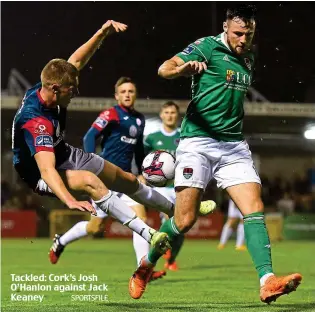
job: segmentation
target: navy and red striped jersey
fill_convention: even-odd
[[[133,157],[135,154],[135,161],[139,171],[140,170],[144,156],[143,137],[143,133],[145,125],[145,120],[142,114],[134,110],[128,110],[120,105],[116,105],[102,112],[94,122],[84,138],[84,148],[86,152],[95,152],[95,144],[97,138],[102,136],[101,143],[102,152],[101,152],[100,156],[124,170],[130,172]]]
[[[60,164],[67,158],[70,151],[67,147],[64,141],[64,133],[66,121],[66,117],[67,109],[58,107],[54,108],[48,108],[41,97],[39,92],[42,86],[40,82],[26,92],[21,105],[14,118],[12,129],[12,148],[14,156],[13,161],[14,166],[18,168],[22,176],[26,174],[35,174],[34,170],[39,171],[35,160],[33,156],[40,151],[47,151],[55,153],[56,161],[56,165]],[[20,171],[25,171],[24,174]]]

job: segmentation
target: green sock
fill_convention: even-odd
[[[246,242],[248,250],[251,256],[260,279],[264,275],[268,273],[273,273],[272,267],[271,252],[270,242],[264,219],[264,214],[259,212],[244,216],[244,226]]]
[[[170,241],[172,243],[173,240],[181,234],[179,230],[175,224],[174,219],[173,217],[164,222],[159,230],[160,232],[164,232],[167,233]],[[155,249],[156,248],[151,248],[148,255],[148,260],[153,264],[155,264],[162,255],[162,254]]]
[[[173,263],[175,260],[183,244],[185,237],[183,233],[175,238],[171,244],[172,248],[171,252],[171,256],[169,260],[168,259],[168,263]]]

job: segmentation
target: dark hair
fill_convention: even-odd
[[[120,77],[117,81],[115,85],[115,92],[117,92],[117,88],[121,85],[125,83],[132,83],[136,88],[136,85],[134,81],[129,77]]]
[[[250,20],[255,19],[256,15],[257,9],[255,5],[242,4],[237,6],[228,8],[226,12],[226,19],[231,20],[237,17],[243,20]]]
[[[77,77],[79,76],[79,72],[77,68],[72,64],[63,59],[53,59],[47,63],[43,69],[41,73],[41,78],[42,84],[46,87],[53,84],[58,84],[68,86],[75,85]]]
[[[179,112],[179,107],[175,102],[171,101],[168,101],[164,103],[161,107],[161,111],[166,108],[173,106],[176,108],[177,112]]]

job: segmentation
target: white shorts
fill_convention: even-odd
[[[138,205],[138,203],[125,194],[124,193],[120,193],[112,191],[112,193],[119,197],[128,207],[132,207],[133,206]],[[109,215],[102,210],[96,206],[94,202],[92,202],[92,204],[96,211],[98,219],[99,218],[105,218]]]
[[[217,186],[224,189],[230,186],[244,183],[253,182],[261,184],[260,179],[256,170],[252,159],[251,152],[246,141],[234,142],[230,142],[218,141],[214,139],[205,137],[194,137],[192,138],[186,138],[181,140],[176,151],[175,187],[182,186],[200,188],[204,190],[211,179],[215,178],[217,182]]]
[[[241,213],[235,204],[233,200],[230,199],[229,201],[228,212],[228,217],[230,218],[234,218],[243,219],[243,217]]]

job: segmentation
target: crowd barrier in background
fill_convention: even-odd
[[[282,103],[260,102],[245,102],[244,107],[246,115],[249,116],[299,117],[315,118],[315,107],[314,103]],[[80,97],[72,99],[69,109],[71,111],[93,111],[98,112],[111,107],[116,104],[115,100],[112,98],[91,98]],[[161,105],[166,102],[166,99],[154,99],[146,98],[148,99],[139,98],[135,104],[135,108],[145,114],[148,113],[160,113]],[[1,96],[1,109],[17,109],[21,103],[21,97],[15,96]],[[179,106],[181,114],[185,112],[190,101],[187,100],[174,100]]]
[[[7,211],[1,212],[1,234],[2,238],[32,238],[37,236],[37,216],[35,211],[28,210],[30,211]]]
[[[297,240],[310,239],[315,240],[315,215],[307,214],[306,215],[298,214],[291,215],[284,218],[282,214],[278,213],[266,213],[266,223],[271,241],[278,241],[284,239]],[[1,236],[4,238],[32,238],[37,236],[37,214],[33,211],[17,211],[13,212],[1,212]],[[224,224],[225,218],[221,212],[217,211],[207,217],[199,217],[195,225],[185,236],[190,239],[219,239]],[[55,233],[64,233],[79,221],[90,220],[90,215],[86,213],[77,212],[69,210],[59,210],[53,210],[50,214],[50,237],[53,237]],[[111,218],[106,218],[105,225],[104,237],[110,239],[132,238],[132,231]],[[147,223],[152,227],[156,229],[160,228],[160,218],[158,212],[150,211],[148,215]]]

